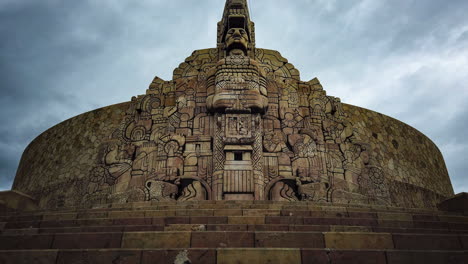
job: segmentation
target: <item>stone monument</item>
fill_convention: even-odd
[[[217,48],[197,50],[174,70],[173,79],[168,81],[155,77],[145,94],[134,97],[130,101],[96,110],[74,117],[49,129],[34,140],[24,151],[12,189],[26,194],[37,200],[40,208],[54,208],[84,206],[93,207],[103,204],[155,201],[250,200],[297,201],[394,206],[417,208],[434,208],[438,203],[454,194],[442,155],[434,143],[415,129],[397,120],[378,113],[341,102],[339,98],[327,95],[317,78],[302,82],[298,70],[277,51],[257,48],[255,44],[255,26],[251,20],[245,0],[227,0],[221,22],[217,25]]]

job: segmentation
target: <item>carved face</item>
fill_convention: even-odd
[[[228,30],[228,31],[225,38],[225,42],[228,48],[236,48],[246,50],[248,45],[249,39],[247,32],[242,28],[232,28]]]

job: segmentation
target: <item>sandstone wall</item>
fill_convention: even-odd
[[[86,193],[90,179],[90,171],[96,163],[100,147],[120,125],[130,102],[110,106],[85,113],[67,120],[47,130],[31,142],[24,152],[21,159],[13,186],[13,190],[17,190],[40,199],[40,207],[52,207],[69,206],[78,204]]]
[[[417,207],[424,207],[424,203],[431,203],[431,200],[439,201],[441,197],[448,197],[454,194],[453,190],[443,157],[436,145],[426,136],[409,125],[390,117],[370,110],[346,104],[342,105],[353,127],[359,140],[370,143],[371,154],[383,170],[388,180],[388,188],[390,192],[392,203],[402,206]]]

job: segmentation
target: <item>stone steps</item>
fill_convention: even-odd
[[[225,264],[244,263],[254,263],[258,264],[277,263],[293,264],[298,263],[317,263],[348,264],[352,263],[367,264],[411,264],[415,263],[436,264],[459,264],[466,263],[468,256],[466,251],[440,251],[388,250],[346,250],[324,249],[250,248],[209,248],[205,249],[153,249],[149,250],[135,249],[68,250],[31,250],[9,251],[0,251],[0,263],[29,263],[44,264],[49,263],[59,264],[82,263],[109,263],[166,264],[199,263],[210,264],[221,263]]]
[[[102,208],[87,209],[67,208],[62,210],[7,213],[0,215],[0,263],[174,263],[177,258],[182,261],[186,256],[193,263],[423,263],[468,263],[468,216],[453,214],[430,210],[412,210],[389,207],[322,205],[301,203],[243,202],[202,202],[198,203],[141,203],[118,205],[109,205]]]
[[[468,235],[460,234],[430,234],[396,233],[356,232],[307,232],[285,231],[183,231],[144,231],[140,232],[117,232],[109,233],[103,232],[81,233],[30,234],[0,235],[0,250],[33,249],[89,249],[112,248],[143,248],[148,249],[171,248],[224,248],[228,247],[265,248],[280,248],[286,246],[292,248],[321,248],[344,249],[391,249],[414,250],[468,250]]]

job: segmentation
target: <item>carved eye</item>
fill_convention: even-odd
[[[241,35],[242,34],[245,34],[246,33],[245,30],[240,30]]]

